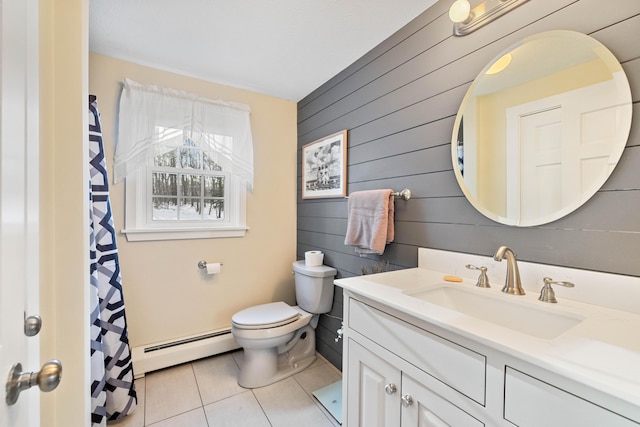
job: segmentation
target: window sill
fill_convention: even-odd
[[[188,229],[184,228],[172,229],[167,228],[159,229],[138,229],[122,230],[121,233],[126,235],[127,241],[148,241],[171,240],[203,239],[206,238],[226,238],[243,237],[249,228],[242,226],[236,227],[214,228],[198,228]]]

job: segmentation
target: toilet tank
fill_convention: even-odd
[[[305,260],[293,262],[297,305],[306,312],[313,313],[326,313],[331,311],[333,301],[334,285],[333,281],[337,273],[336,269],[324,265],[315,267],[310,267],[305,265]]]

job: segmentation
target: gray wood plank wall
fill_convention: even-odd
[[[417,266],[417,247],[424,247],[491,256],[500,245],[512,246],[521,260],[636,276],[640,273],[640,106],[640,0],[532,0],[476,32],[464,37],[454,37],[447,13],[452,0],[441,1],[298,103],[298,172],[297,257],[302,259],[306,250],[323,250],[326,263],[338,269],[338,278],[360,275],[361,269],[382,260],[389,262],[390,270]],[[560,220],[539,227],[521,228],[503,226],[485,218],[468,203],[458,186],[452,169],[450,142],[454,119],[463,96],[477,74],[492,58],[517,41],[532,34],[555,29],[572,30],[590,35],[608,47],[621,62],[631,84],[634,112],[631,134],[619,165],[601,190],[580,209]],[[303,145],[343,129],[348,129],[348,191],[385,188],[413,190],[412,200],[396,202],[396,238],[382,256],[359,257],[343,243],[346,229],[347,201],[343,199],[301,199],[301,173],[300,150]],[[334,342],[342,313],[342,295],[338,287],[331,316],[322,316],[317,335],[318,351],[341,368],[342,342]]]

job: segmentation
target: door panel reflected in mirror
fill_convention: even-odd
[[[580,33],[568,31],[550,31],[529,37],[511,47],[486,66],[472,84],[463,100],[454,125],[452,141],[452,156],[455,175],[465,195],[475,208],[490,219],[507,225],[534,226],[557,220],[578,208],[598,191],[614,169],[625,147],[631,124],[632,107],[630,88],[622,67],[612,53],[595,39]]]

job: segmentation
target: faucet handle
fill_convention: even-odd
[[[471,264],[467,264],[466,267],[467,269],[476,270],[480,270],[480,275],[476,284],[476,286],[484,288],[490,288],[489,277],[488,279],[487,272],[487,267],[483,266],[479,267],[476,266]]]
[[[557,285],[570,288],[575,286],[573,282],[559,281],[553,281],[553,279],[548,277],[543,278],[544,285],[541,291],[540,295],[538,299],[541,301],[551,303],[557,303],[557,299],[555,297],[555,293],[551,285]]]

